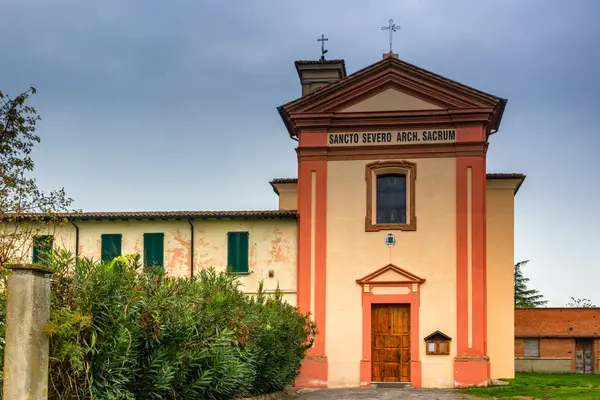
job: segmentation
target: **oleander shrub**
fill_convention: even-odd
[[[3,367],[4,358],[5,336],[6,307],[7,294],[5,289],[6,285],[6,281],[8,274],[8,270],[0,266],[0,361]],[[3,384],[3,379],[4,373],[3,368],[0,371],[0,388]],[[2,398],[2,394],[0,392],[0,398]]]
[[[212,269],[199,271],[194,278],[173,278],[166,276],[161,269],[143,268],[138,255],[117,257],[112,263],[101,263],[83,259],[76,261],[69,252],[58,251],[51,255],[53,268],[51,317],[47,329],[50,339],[49,399],[230,399],[280,390],[294,380],[307,350],[311,346],[316,328],[307,315],[302,314],[283,300],[281,293],[267,294],[260,288],[257,296],[243,294],[236,276]]]

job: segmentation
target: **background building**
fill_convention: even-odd
[[[600,308],[532,308],[532,309],[515,309],[515,371],[533,372],[576,373],[598,373],[600,369],[599,361],[600,343]]]

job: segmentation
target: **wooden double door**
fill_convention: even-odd
[[[371,358],[372,366],[372,382],[410,382],[410,305],[404,304],[373,304],[371,312],[371,328],[372,350]]]

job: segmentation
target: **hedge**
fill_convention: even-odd
[[[51,279],[51,317],[47,329],[50,341],[49,399],[218,399],[223,400],[257,395],[280,390],[294,380],[307,350],[312,344],[316,329],[309,317],[284,301],[280,292],[267,295],[261,285],[256,296],[244,294],[235,275],[213,269],[201,270],[192,278],[167,277],[162,269],[142,267],[139,255],[121,256],[107,264],[84,259],[77,261],[66,250],[52,254],[52,264],[56,272]],[[1,303],[0,313],[5,311]]]

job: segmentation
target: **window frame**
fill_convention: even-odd
[[[539,359],[540,357],[540,352],[541,348],[540,344],[541,344],[540,338],[532,337],[530,338],[524,338],[523,341],[523,357],[529,359]],[[532,342],[536,343],[536,355],[527,355],[526,348],[526,343],[528,342]]]
[[[101,262],[111,262],[117,257],[118,257],[122,255],[122,249],[123,245],[122,238],[122,234],[101,234],[101,241],[100,258]],[[104,239],[110,237],[118,237],[119,239],[119,245],[118,254],[111,259],[105,259],[104,256],[103,252],[104,244]]]
[[[164,269],[164,259],[165,249],[164,242],[165,236],[164,232],[148,232],[143,234],[143,263],[145,268],[153,267],[154,268],[159,268]],[[149,248],[148,249],[150,243],[155,244],[152,242],[152,238],[160,238],[161,248],[162,246],[162,251],[160,255],[160,264],[149,264],[148,261],[149,256],[148,252]]]
[[[249,231],[228,231],[227,234],[227,272],[234,274],[243,275],[250,274],[249,263],[250,265],[250,248]],[[246,243],[245,265],[240,269],[239,265],[232,265],[232,256],[231,251],[232,237],[233,235],[245,237]],[[239,241],[237,244],[238,247],[237,252],[241,251],[241,247]]]
[[[435,340],[426,340],[426,355],[450,355],[450,341],[445,339],[437,339]],[[429,349],[430,344],[434,346],[434,350],[433,351]]]
[[[415,231],[417,228],[417,223],[415,197],[415,184],[417,173],[415,163],[403,160],[401,161],[379,161],[367,164],[365,173],[367,197],[366,204],[365,231],[370,232],[385,230]],[[402,224],[383,224],[377,223],[377,178],[381,175],[391,175],[389,174],[404,175],[406,180],[406,223]]]
[[[42,260],[44,254],[46,250],[52,251],[54,244],[54,235],[38,235],[33,237],[32,250],[32,264],[38,264],[48,266],[48,260]],[[43,242],[45,242],[45,246],[44,247]]]

